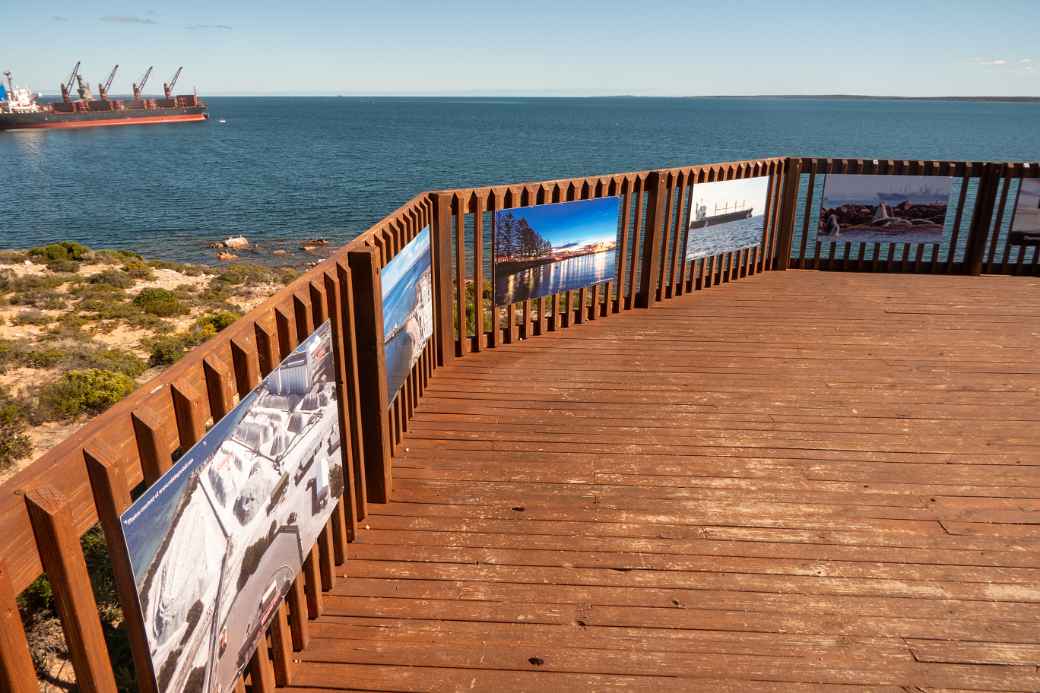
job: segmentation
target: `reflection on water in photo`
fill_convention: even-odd
[[[512,274],[496,276],[495,304],[504,305],[526,300],[533,296],[551,295],[563,291],[572,290],[615,279],[617,266],[616,249],[566,259],[561,261],[539,265],[521,270]]]
[[[687,260],[702,258],[758,245],[761,241],[763,228],[764,216],[761,215],[699,229],[690,229],[687,241]]]

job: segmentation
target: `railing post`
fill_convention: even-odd
[[[980,176],[973,212],[972,220],[965,248],[964,268],[963,272],[968,275],[977,276],[981,274],[983,262],[1001,175],[1001,165],[992,163],[986,163]]]
[[[55,600],[80,691],[95,693],[115,693],[117,689],[89,575],[78,537],[74,529],[71,511],[65,498],[52,486],[43,486],[28,491],[24,497],[44,570],[53,587]]]
[[[0,690],[16,693],[36,693],[38,686],[26,636],[17,605],[16,596],[4,563],[0,560]]]
[[[800,188],[802,163],[800,158],[787,158],[784,163],[778,236],[775,246],[774,270],[787,270],[790,265],[794,231],[797,212],[798,195]]]
[[[375,250],[368,247],[347,253],[354,295],[355,328],[362,427],[364,431],[364,459],[368,501],[380,503],[388,503],[392,489],[392,481],[390,457],[388,404],[380,275]]]
[[[646,185],[648,191],[647,216],[641,253],[642,261],[640,275],[640,285],[636,300],[636,308],[651,308],[655,299],[657,278],[660,270],[660,251],[662,239],[662,228],[666,215],[665,203],[667,198],[666,185],[667,176],[655,170],[648,175]]]
[[[437,365],[442,367],[455,356],[455,345],[452,306],[451,238],[452,224],[452,193],[437,193],[433,195],[434,217],[431,232],[431,246],[434,287],[434,306],[435,310],[434,337],[436,345]]]

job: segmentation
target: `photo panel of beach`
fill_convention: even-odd
[[[1010,244],[1040,246],[1040,179],[1023,179],[1020,185],[1009,240]]]
[[[493,238],[495,305],[505,305],[585,287],[615,279],[617,270],[616,249],[618,245],[620,197],[614,196],[594,199],[538,205],[529,207],[504,209],[496,212]]]
[[[938,243],[942,241],[946,221],[952,178],[935,176],[918,176],[855,174],[827,174],[820,212],[817,239],[821,241],[876,243]]]
[[[228,692],[262,641],[276,610],[336,506],[344,487],[337,395],[330,323],[326,321],[231,411],[219,421],[119,518],[137,591],[157,688],[162,693],[189,691]]]
[[[686,253],[687,261],[756,246],[762,241],[769,182],[769,176],[737,180],[695,184],[692,189]]]
[[[433,308],[430,230],[427,226],[381,270],[381,277],[385,359],[388,401],[392,402],[433,333]]]

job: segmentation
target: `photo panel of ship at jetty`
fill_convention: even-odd
[[[586,287],[616,278],[620,207],[620,197],[613,196],[595,199],[500,210],[496,213],[493,236],[495,305],[505,305]]]
[[[821,240],[843,240],[867,243],[879,242],[936,243],[941,241],[946,227],[952,178],[947,177],[843,174],[828,174],[821,203],[817,236]]]
[[[159,691],[226,690],[242,671],[262,637],[276,605],[300,570],[305,554],[314,543],[344,487],[329,323],[325,323],[175,465],[167,475],[184,475],[188,480],[175,486],[161,482],[139,499],[125,515],[143,526],[124,530],[138,587]]]
[[[1015,245],[1040,247],[1040,179],[1023,179],[1021,183],[1017,194],[1014,214],[1008,239],[1009,243]]]
[[[692,188],[689,211],[686,259],[693,260],[739,250],[757,245],[761,242],[769,180],[767,175],[753,178],[695,184]]]

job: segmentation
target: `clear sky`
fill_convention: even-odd
[[[616,241],[618,233],[620,202],[620,197],[606,197],[597,199],[539,205],[531,207],[502,210],[498,214],[512,214],[518,221],[522,218],[527,220],[528,224],[556,249],[572,246],[581,246],[593,243]]]
[[[52,95],[78,59],[93,84],[103,79],[116,62],[122,66],[113,92],[124,92],[149,64],[157,65],[156,87],[183,63],[182,88],[197,87],[206,94],[421,94],[674,95],[851,93],[889,95],[1040,95],[1040,1],[1006,0],[988,5],[968,0],[873,1],[811,0],[805,2],[668,0],[654,3],[530,0],[526,2],[397,0],[359,1],[180,0],[176,4],[142,0],[26,2],[13,0],[0,3],[3,69],[14,70],[17,82]]]

